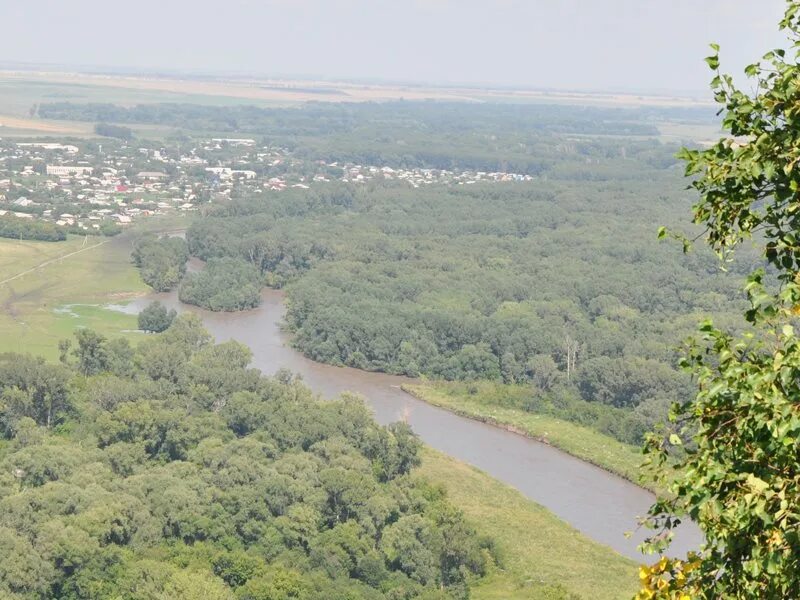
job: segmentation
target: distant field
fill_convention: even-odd
[[[93,130],[93,126],[88,123],[82,123],[67,121],[53,121],[30,118],[15,117],[3,114],[0,114],[0,137],[14,132],[19,133],[28,132],[37,134],[60,135],[75,135],[79,136],[91,134]]]
[[[426,447],[423,454],[423,465],[416,473],[444,486],[450,499],[459,507],[479,533],[496,539],[502,558],[502,566],[471,590],[475,600],[537,599],[564,598],[566,592],[588,600],[614,600],[633,597],[637,588],[635,563],[588,539],[544,508],[526,499],[521,493],[474,468]],[[559,595],[559,585],[566,589]]]
[[[260,106],[288,105],[312,101],[372,101],[400,99],[472,100],[469,93],[432,88],[320,83],[316,82],[256,80],[216,80],[94,75],[70,73],[14,72],[0,72],[0,111],[24,115],[33,104],[50,102],[97,103],[114,103],[128,105],[162,102],[223,105],[232,104],[244,104]]]
[[[0,137],[15,138],[44,137],[98,137],[94,130],[94,124],[86,122],[50,120],[26,117],[17,117],[4,114],[0,114]],[[137,137],[149,139],[160,139],[175,129],[170,127],[154,125],[129,125]]]
[[[148,288],[140,281],[138,273],[129,260],[130,241],[126,236],[109,240],[91,237],[85,242],[81,236],[71,236],[66,242],[35,242],[0,239],[0,281],[4,281],[48,261],[56,259],[45,266],[6,283],[0,283],[0,352],[11,351],[27,352],[53,359],[58,356],[57,344],[60,339],[70,337],[77,327],[90,327],[108,335],[136,336],[141,334],[124,332],[136,328],[136,319],[132,316],[101,309],[96,305],[109,303],[146,292]],[[57,258],[104,241],[108,243],[62,258]]]
[[[29,110],[35,104],[58,102],[89,103],[112,103],[126,105],[168,102],[221,105],[230,104],[259,104],[258,102],[217,95],[194,94],[188,91],[178,92],[161,89],[149,89],[140,87],[133,83],[129,85],[106,85],[102,79],[83,79],[60,76],[51,80],[44,74],[26,74],[0,72],[0,113],[29,117]]]
[[[712,143],[718,140],[721,136],[723,132],[718,125],[710,124],[701,124],[672,122],[670,123],[659,123],[657,126],[660,132],[662,141],[669,142],[678,142],[686,140],[690,140],[702,143]]]
[[[375,102],[399,100],[432,100],[450,102],[511,104],[562,104],[585,106],[630,108],[636,107],[687,108],[711,106],[708,100],[688,97],[602,93],[503,89],[318,81],[233,78],[191,78],[28,71],[0,71],[0,138],[39,137],[95,137],[93,123],[43,120],[33,115],[32,109],[41,104],[59,102],[86,103],[107,103],[125,106],[159,103],[183,103],[199,105],[276,107],[297,106],[310,102]],[[702,142],[715,137],[715,130],[705,125],[676,122],[658,123],[662,142],[687,141]],[[175,131],[171,126],[128,125],[142,139],[162,139]],[[223,135],[212,131],[193,131],[197,135]]]
[[[66,101],[78,103],[101,102],[128,104],[159,102],[185,102],[197,104],[248,104],[262,106],[286,105],[312,101],[343,102],[434,99],[442,101],[544,103],[613,106],[647,106],[690,107],[710,105],[709,100],[676,96],[480,88],[476,87],[441,87],[413,85],[246,78],[192,78],[86,74],[61,72],[17,71],[0,71],[0,111],[21,115],[26,114],[31,105],[38,103]]]

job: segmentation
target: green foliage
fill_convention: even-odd
[[[238,258],[225,257],[217,259],[211,259],[200,273],[187,275],[179,290],[179,297],[182,302],[199,306],[214,311],[238,311],[257,307],[261,301],[262,278],[257,269],[250,263]]]
[[[130,344],[126,339],[120,338],[109,340],[104,336],[90,329],[78,329],[75,335],[77,345],[73,350],[71,340],[63,340],[58,344],[62,353],[60,361],[64,364],[69,364],[69,350],[77,360],[76,367],[79,372],[86,376],[107,372],[122,376],[130,374],[133,368],[134,353]]]
[[[136,242],[132,255],[133,262],[139,269],[143,281],[159,292],[168,291],[176,287],[186,273],[186,263],[189,257],[186,241],[177,237],[164,237],[160,238],[150,235],[145,235]]]
[[[169,310],[162,304],[158,300],[151,303],[140,312],[138,316],[138,325],[140,330],[149,332],[160,333],[169,328],[176,316],[175,309]]]
[[[98,232],[102,235],[108,237],[112,237],[118,235],[123,231],[122,226],[112,221],[103,221],[100,225]],[[83,229],[80,233],[87,233]]]
[[[67,388],[68,372],[62,366],[46,364],[41,358],[26,355],[2,354],[0,358],[0,424],[6,435],[10,435],[20,427],[25,419],[30,419],[40,426],[50,427],[61,422],[69,413],[71,406]]]
[[[669,531],[680,519],[693,518],[705,532],[706,542],[700,554],[684,562],[664,560],[642,570],[643,598],[671,598],[680,593],[702,598],[793,598],[800,587],[800,517],[796,511],[800,503],[800,415],[800,345],[793,326],[800,301],[800,250],[795,237],[800,225],[798,214],[800,123],[797,53],[800,49],[800,3],[791,1],[781,26],[788,34],[794,58],[781,49],[766,54],[762,63],[749,66],[746,73],[757,80],[751,95],[734,87],[731,77],[717,73],[712,83],[723,113],[723,126],[732,134],[705,151],[687,150],[682,154],[701,200],[694,207],[695,221],[705,226],[707,243],[725,259],[746,238],[754,237],[779,285],[766,283],[762,270],[750,275],[746,289],[751,306],[744,317],[755,327],[751,334],[736,337],[707,322],[701,326],[702,341],[690,341],[683,363],[697,378],[699,390],[694,400],[673,407],[674,431],[666,440],[653,435],[648,448],[660,476],[671,482],[672,497],[659,499],[651,511],[651,525]],[[675,473],[663,466],[669,455],[685,444],[688,448]],[[707,62],[712,69],[718,70],[717,47]]]
[[[52,223],[36,219],[29,219],[8,214],[0,216],[0,237],[18,239],[45,241],[62,241],[67,239],[67,230]]]
[[[653,390],[661,390],[660,398],[684,398],[689,396],[688,387],[676,382],[673,370],[659,361],[634,358],[636,357],[616,358],[601,356],[589,359],[581,366],[576,378],[578,388],[583,398],[588,398],[617,407],[636,406],[655,395]]]
[[[78,361],[78,369],[85,375],[93,375],[107,370],[109,361],[107,342],[105,337],[89,329],[81,329],[76,332],[77,347],[73,352]]]
[[[653,246],[652,221],[674,221],[687,204],[683,193],[662,191],[676,188],[679,181],[671,170],[651,169],[635,161],[625,171],[642,169],[642,179],[619,183],[546,182],[410,189],[402,185],[380,184],[358,188],[332,185],[301,193],[292,191],[221,205],[193,224],[186,236],[192,253],[206,259],[233,256],[253,264],[271,286],[286,286],[289,302],[286,320],[294,332],[293,343],[308,356],[321,362],[413,376],[423,375],[454,380],[501,379],[508,383],[533,383],[546,391],[557,384],[575,388],[584,399],[628,408],[650,400],[662,405],[691,396],[689,380],[675,369],[675,347],[704,311],[727,315],[739,307],[734,284],[717,269],[713,254],[695,255],[687,265],[679,250]]]
[[[538,389],[546,392],[551,390],[562,377],[562,375],[556,363],[550,355],[542,354],[537,354],[528,359],[526,366],[527,371],[529,372],[532,384]]]
[[[131,140],[135,137],[133,132],[130,128],[106,123],[98,123],[94,129],[96,134],[102,136],[116,138],[124,140]]]
[[[312,599],[317,598],[467,598],[469,582],[481,577],[491,559],[488,543],[480,540],[441,491],[408,474],[418,462],[419,441],[405,424],[378,427],[361,401],[352,397],[322,403],[293,377],[268,378],[249,368],[250,350],[234,342],[214,346],[195,316],[180,316],[164,333],[148,337],[134,352],[128,373],[110,373],[108,351],[115,343],[90,332],[79,334],[77,372],[23,356],[9,355],[0,360],[0,414],[8,444],[0,458],[0,596],[31,599],[64,598]],[[152,361],[156,357],[174,357],[169,369]],[[46,430],[49,410],[59,430]]]

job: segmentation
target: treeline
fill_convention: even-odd
[[[675,162],[656,140],[631,138],[655,137],[660,133],[653,123],[672,115],[671,109],[631,109],[530,104],[484,104],[400,101],[383,103],[313,103],[291,108],[260,108],[248,106],[219,107],[185,104],[151,104],[126,107],[109,104],[80,104],[64,103],[42,104],[39,113],[48,118],[127,124],[134,123],[165,125],[193,132],[213,132],[220,135],[253,136],[269,143],[288,147],[298,157],[313,161],[350,161],[361,164],[408,168],[461,169],[513,172],[558,178],[604,179],[609,177],[608,169],[599,166],[599,161],[615,160],[620,163],[636,159],[661,165]],[[580,158],[581,168],[564,171],[564,158]],[[606,140],[602,137],[625,139],[622,144]],[[697,111],[699,117],[708,113],[704,109]],[[626,172],[617,168],[616,175]]]
[[[0,216],[0,237],[7,238],[43,241],[62,241],[67,239],[67,232],[64,228],[60,227],[55,224],[37,219],[30,219],[7,214]]]
[[[395,101],[375,103],[308,103],[300,107],[261,108],[253,106],[216,106],[180,103],[152,103],[129,106],[100,103],[77,104],[66,102],[40,104],[39,113],[42,118],[110,123],[169,125],[196,131],[202,130],[256,133],[270,135],[316,136],[351,131],[367,122],[386,128],[391,126],[408,130],[425,129],[433,132],[462,130],[479,119],[483,130],[502,129],[511,121],[517,121],[519,128],[560,133],[610,134],[623,135],[658,135],[657,128],[646,124],[642,110],[595,107],[580,107],[552,104],[494,104],[489,106],[473,103]],[[669,109],[664,109],[658,116],[665,117]]]
[[[470,581],[483,575],[494,559],[491,542],[479,539],[439,489],[408,476],[419,460],[417,437],[402,423],[379,428],[361,401],[349,397],[323,403],[288,373],[267,377],[248,367],[250,351],[236,342],[214,345],[196,317],[182,316],[164,333],[147,338],[134,349],[124,340],[110,340],[89,330],[79,331],[74,342],[61,342],[61,364],[50,364],[24,354],[0,356],[0,448],[0,595],[8,599],[171,598],[198,600],[468,598]]]
[[[204,258],[234,256],[254,264],[272,285],[288,285],[289,306],[286,318],[294,333],[294,344],[307,355],[319,361],[393,373],[459,380],[492,379],[509,383],[529,382],[547,388],[553,380],[585,400],[627,409],[651,401],[662,407],[692,392],[688,380],[674,368],[676,346],[704,314],[714,314],[724,321],[740,303],[735,281],[719,271],[715,257],[700,252],[686,257],[678,249],[655,243],[655,224],[679,222],[688,203],[675,170],[638,164],[626,182],[544,182],[410,190],[404,186],[377,185],[347,188],[337,186],[295,194],[288,192],[221,206],[191,226],[187,238],[191,252]]]
[[[145,235],[136,241],[132,255],[133,262],[139,268],[142,280],[156,291],[161,292],[172,290],[179,284],[186,272],[186,263],[189,257],[188,248],[185,240],[178,237],[159,237],[152,235]]]
[[[127,127],[105,123],[99,123],[95,125],[95,133],[101,136],[115,138],[125,140],[131,140],[135,137],[133,130]]]
[[[106,220],[100,223],[98,228],[87,228],[85,229],[77,225],[66,227],[68,233],[78,235],[92,236],[96,237],[100,236],[111,237],[118,235],[122,232],[122,227],[115,222]]]

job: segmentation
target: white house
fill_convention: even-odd
[[[47,165],[46,169],[47,175],[66,176],[91,174],[93,170],[93,167],[70,165]]]

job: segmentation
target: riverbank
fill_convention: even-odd
[[[403,383],[402,389],[416,398],[459,415],[480,421],[533,439],[552,446],[652,491],[651,487],[641,481],[640,468],[643,458],[639,449],[588,428],[556,418],[482,402],[480,393],[473,395],[461,393],[458,388],[445,382]]]
[[[414,473],[445,487],[451,501],[460,508],[479,534],[489,536],[495,541],[502,563],[471,590],[471,597],[477,600],[526,599],[565,599],[575,596],[595,600],[614,600],[632,597],[637,590],[636,563],[616,553],[606,546],[591,541],[543,507],[527,499],[515,489],[496,480],[479,470],[425,446],[422,464]]]
[[[285,293],[265,288],[262,305],[253,310],[234,313],[216,313],[181,304],[176,293],[150,294],[130,302],[124,310],[134,315],[155,299],[179,312],[190,311],[201,317],[205,326],[218,342],[236,340],[250,347],[253,353],[252,365],[268,375],[284,368],[300,375],[308,386],[325,398],[334,398],[346,391],[362,395],[379,423],[384,424],[405,420],[428,446],[476,467],[518,490],[525,496],[550,511],[586,536],[636,561],[642,558],[637,548],[650,532],[637,527],[640,517],[644,516],[655,499],[650,492],[606,470],[547,444],[540,443],[528,436],[513,434],[502,428],[460,415],[416,398],[400,389],[405,385],[416,385],[421,382],[404,377],[318,363],[302,355],[291,347],[291,336],[281,328],[286,308]],[[677,535],[672,550],[678,554],[698,548],[702,538],[696,527],[686,526]]]

